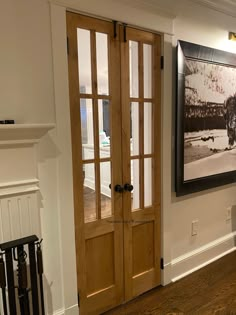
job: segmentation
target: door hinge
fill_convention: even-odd
[[[113,23],[113,28],[114,36],[114,40],[117,36],[117,21],[114,20]]]
[[[69,56],[69,39],[67,35],[67,53]]]
[[[164,260],[165,259],[161,258],[160,263],[160,267],[163,271],[164,267]]]
[[[123,23],[123,31],[124,41],[126,44],[127,40],[127,30],[126,27],[127,29],[127,24],[125,23]]]
[[[164,56],[161,56],[161,61],[160,59],[161,65],[161,69],[164,69]]]
[[[77,295],[78,301],[78,306],[80,306],[80,294],[78,292],[78,297]]]

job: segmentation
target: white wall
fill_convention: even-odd
[[[213,241],[219,240],[219,244],[222,237],[228,235],[224,250],[226,251],[233,247],[235,243],[231,239],[233,235],[229,233],[234,232],[233,226],[233,222],[226,221],[226,208],[236,204],[235,184],[226,186],[191,195],[186,197],[176,198],[173,192],[166,200],[169,205],[164,211],[167,210],[171,219],[172,257],[173,261],[182,255],[186,254],[198,249],[197,255],[194,251],[192,254],[196,255],[195,259],[199,265],[204,262],[203,260],[214,258],[213,256],[222,252],[222,248],[217,252],[217,241],[215,247],[216,250],[213,255],[210,250]],[[200,7],[199,5],[190,6],[190,1],[180,1],[178,7],[178,14],[174,22],[174,30],[173,45],[176,46],[177,39],[180,39],[202,45],[236,53],[236,44],[228,41],[228,31],[235,29],[235,25],[236,19],[210,9]],[[196,219],[199,219],[199,232],[197,236],[191,236],[191,222]],[[208,244],[210,247],[205,249],[209,251],[209,255],[202,260],[201,254],[202,246]],[[174,174],[172,171],[172,186],[173,184]],[[174,138],[174,127],[171,134]],[[177,275],[173,269],[173,276]],[[170,185],[170,180],[165,184]],[[190,254],[188,259],[192,259]],[[172,157],[174,153],[172,149]]]
[[[13,0],[5,1],[1,0],[0,4],[1,8],[0,13],[0,33],[1,43],[0,56],[1,64],[0,81],[1,93],[0,98],[1,102],[0,119],[12,118],[19,122],[51,122],[55,120],[53,101],[53,81],[52,66],[51,43],[49,6],[47,0],[25,0],[17,1]]]
[[[16,123],[55,123],[55,107],[51,30],[50,8],[47,0],[10,0],[8,1],[0,1],[0,36],[1,40],[0,59],[0,105],[0,119],[15,119]],[[47,314],[52,314],[59,310],[63,315],[67,301],[65,295],[70,295],[69,300],[70,306],[77,303],[76,288],[73,293],[69,292],[64,293],[65,281],[75,282],[75,268],[72,263],[68,267],[71,273],[65,276],[67,266],[63,267],[61,228],[61,210],[66,215],[67,208],[61,208],[62,204],[59,195],[59,180],[60,176],[59,165],[62,154],[58,142],[58,134],[55,130],[44,136],[36,148],[37,169],[34,176],[39,178],[39,185],[40,191],[38,199],[38,206],[41,218],[41,232],[32,231],[39,235],[42,231],[43,243],[44,271],[44,291]],[[5,181],[5,172],[9,182],[28,178],[32,167],[29,153],[25,159],[20,159],[22,150],[16,148],[12,156],[8,157],[2,176]],[[66,245],[74,251],[74,241]],[[71,175],[69,162],[68,167],[64,168],[66,173]],[[5,159],[2,153],[6,154],[9,150],[1,151],[1,160]],[[15,160],[14,167],[10,166],[11,160]],[[72,198],[67,191],[66,196]],[[69,229],[73,234],[73,226]],[[71,206],[71,213],[74,211]]]
[[[77,10],[126,22],[165,33],[164,40],[165,68],[163,75],[162,140],[162,154],[163,168],[162,173],[163,253],[166,267],[163,273],[163,283],[166,283],[186,272],[233,248],[232,237],[234,222],[225,222],[226,207],[236,204],[235,184],[176,199],[173,186],[174,178],[173,158],[174,154],[174,125],[171,131],[170,125],[174,122],[173,107],[174,99],[172,74],[175,66],[172,62],[173,49],[177,39],[180,39],[220,49],[236,52],[236,47],[228,43],[227,38],[228,30],[235,30],[236,19],[224,15],[206,8],[202,8],[185,0],[177,1],[149,1],[145,9],[144,1],[133,1],[123,0],[118,2],[113,0],[89,1],[62,0],[51,1],[62,5],[51,5],[51,22],[49,5],[46,0],[9,0],[0,2],[0,36],[1,40],[0,61],[0,84],[1,88],[0,99],[0,119],[13,118],[18,122],[31,123],[56,121],[57,129],[44,137],[38,148],[40,189],[42,196],[41,210],[42,224],[42,232],[44,239],[44,251],[45,273],[47,284],[48,312],[62,314],[67,310],[66,314],[76,314],[76,294],[72,179],[69,110],[66,45],[65,1],[69,7]],[[199,218],[199,233],[197,237],[191,237],[191,221]],[[173,25],[172,17],[177,14]],[[170,36],[173,31],[174,37]]]

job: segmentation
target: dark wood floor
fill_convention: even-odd
[[[107,315],[142,315],[183,315],[213,315],[236,315],[236,252],[234,252],[198,271],[176,282],[165,287],[159,287],[148,292],[126,304],[104,314]]]

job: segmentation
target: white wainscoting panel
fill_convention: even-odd
[[[31,235],[35,235],[41,239],[41,222],[40,217],[41,195],[39,191],[38,167],[39,157],[37,153],[36,146],[41,137],[45,135],[47,131],[53,128],[54,124],[18,124],[14,125],[8,125],[0,126],[0,213],[0,243],[3,243]],[[0,314],[3,314],[1,295],[0,293]],[[15,261],[14,263],[14,269],[18,268]]]
[[[38,201],[38,191],[39,189],[37,183],[38,181],[36,179],[27,181],[9,183],[1,184],[0,189],[0,243],[4,242],[27,236],[34,234],[36,234],[39,238],[41,234],[40,219]]]

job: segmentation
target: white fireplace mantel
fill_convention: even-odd
[[[39,142],[40,138],[44,136],[48,131],[54,128],[55,128],[55,124],[4,124],[0,125],[0,145],[22,144],[33,144]]]
[[[1,176],[0,181],[0,243],[32,235],[41,236],[40,194],[39,195],[40,185],[40,181],[38,173],[39,158],[37,145],[35,146],[48,131],[55,128],[55,124],[2,124],[0,127],[0,172]],[[0,306],[0,314],[1,312],[1,304]]]

